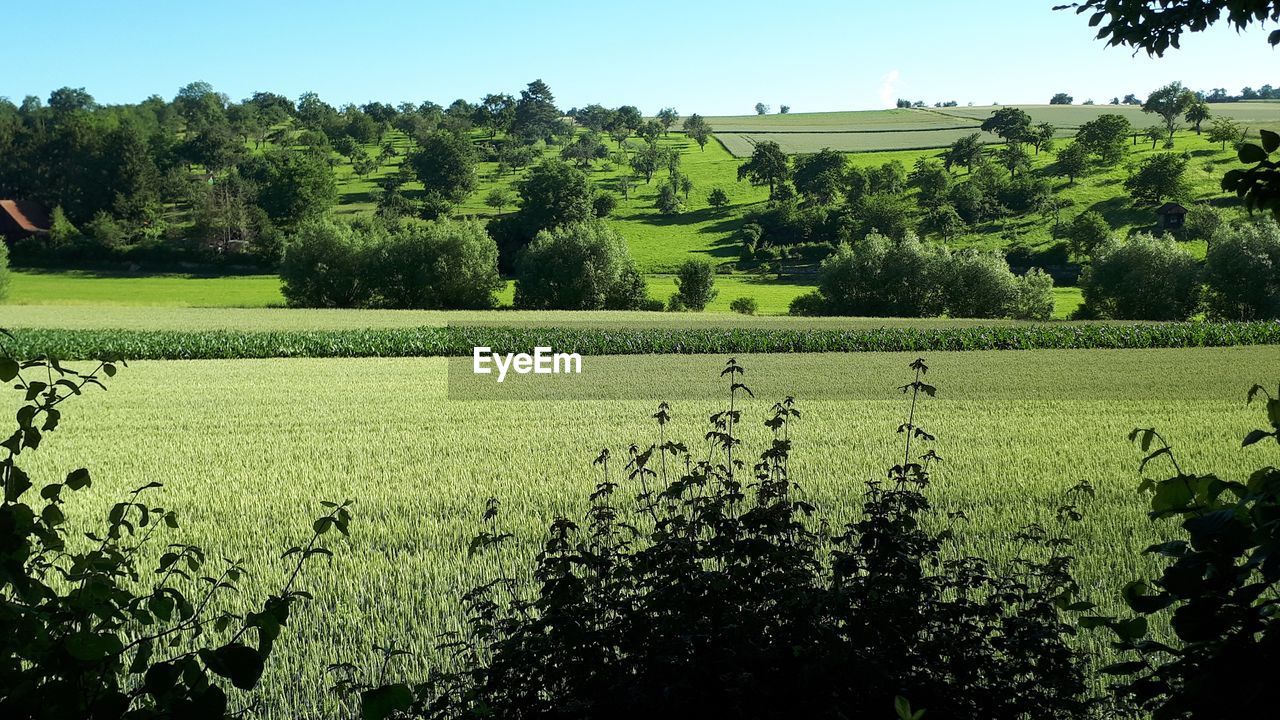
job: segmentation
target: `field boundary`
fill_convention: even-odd
[[[0,339],[0,353],[17,358],[48,356],[64,360],[110,359],[141,360],[249,359],[301,357],[457,357],[471,355],[475,347],[486,346],[499,353],[530,352],[537,346],[589,355],[785,353],[1169,348],[1280,345],[1280,321],[1251,322],[1113,323],[927,328],[804,329],[794,330],[722,328],[635,328],[621,329],[545,327],[459,326],[380,329],[265,332],[29,329],[13,332],[13,339]]]

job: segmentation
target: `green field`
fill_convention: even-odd
[[[718,356],[588,358],[581,378],[612,393],[614,400],[478,400],[450,395],[442,359],[407,359],[136,362],[111,381],[107,392],[93,392],[64,406],[63,424],[26,462],[38,484],[83,464],[93,471],[96,483],[83,499],[67,506],[73,523],[99,517],[130,488],[152,480],[165,483],[151,501],[177,509],[184,527],[164,540],[200,542],[216,557],[242,557],[254,573],[236,603],[250,603],[282,582],[280,550],[305,536],[318,499],[356,498],[354,531],[329,566],[318,562],[302,584],[318,598],[290,626],[264,682],[267,718],[293,718],[317,707],[334,715],[323,666],[340,659],[371,663],[373,643],[397,645],[416,653],[391,675],[416,677],[434,662],[433,634],[452,626],[460,593],[493,570],[491,559],[467,559],[466,547],[487,497],[503,499],[503,529],[518,533],[522,555],[533,551],[543,526],[555,513],[578,515],[595,480],[590,462],[601,448],[653,441],[649,415],[660,398],[674,402],[673,437],[699,443],[722,361]],[[1086,479],[1099,489],[1078,532],[1079,579],[1091,598],[1114,610],[1120,586],[1149,569],[1139,551],[1156,538],[1136,492],[1138,451],[1124,440],[1132,426],[1156,424],[1170,435],[1186,469],[1235,476],[1273,459],[1262,450],[1240,451],[1240,437],[1257,424],[1256,409],[1245,408],[1244,392],[1253,382],[1274,382],[1280,347],[1201,350],[934,353],[929,358],[939,398],[924,405],[923,423],[939,435],[938,450],[945,458],[931,491],[941,511],[964,510],[971,520],[962,547],[998,554],[1019,525],[1049,518],[1067,487]],[[767,406],[785,394],[796,394],[804,417],[796,429],[792,473],[816,503],[839,521],[855,506],[864,480],[875,478],[895,459],[895,429],[906,407],[894,386],[905,381],[910,354],[743,356],[757,399],[746,405],[746,447],[759,450]],[[1101,633],[1084,641],[1105,647]]]

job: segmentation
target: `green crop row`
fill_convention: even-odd
[[[15,357],[46,355],[69,360],[104,357],[135,359],[228,359],[288,357],[416,357],[470,355],[475,347],[486,346],[497,352],[526,352],[539,345],[586,355],[929,351],[1175,348],[1280,344],[1280,322],[1269,322],[1128,324],[1111,323],[919,328],[885,327],[851,329],[677,328],[560,328],[468,326],[253,332],[226,331],[29,329],[17,332],[7,346]]]

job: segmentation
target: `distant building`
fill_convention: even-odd
[[[28,237],[47,234],[49,230],[50,224],[47,214],[37,204],[19,200],[0,200],[0,236],[9,244]]]
[[[1168,202],[1156,209],[1156,212],[1158,220],[1157,225],[1159,229],[1166,230],[1175,230],[1180,229],[1184,226],[1187,210],[1184,206],[1174,202]]]

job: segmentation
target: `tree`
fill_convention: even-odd
[[[1232,320],[1280,319],[1280,230],[1274,221],[1269,219],[1261,222],[1242,224],[1217,234],[1210,239],[1205,261],[1206,305],[1210,317]]]
[[[1010,177],[1016,177],[1018,173],[1031,169],[1031,158],[1021,143],[1010,143],[1001,148],[997,153],[1002,166],[1010,172]]]
[[[1112,229],[1110,225],[1102,215],[1095,211],[1085,211],[1075,217],[1067,227],[1066,234],[1071,252],[1077,258],[1083,260],[1090,258],[1097,249],[1102,246],[1112,238]]]
[[[910,184],[918,189],[917,202],[923,208],[933,208],[945,203],[951,186],[951,176],[943,166],[936,161],[918,158],[909,177]]]
[[[985,151],[985,147],[981,139],[981,134],[974,133],[962,137],[953,142],[944,155],[944,165],[946,169],[950,170],[957,165],[963,165],[967,172],[972,172],[973,167],[981,161]]]
[[[353,160],[352,165],[353,172],[362,179],[375,172],[379,169],[380,163],[378,159],[368,154],[368,153],[361,150]]]
[[[666,136],[669,131],[674,125],[680,121],[680,116],[674,108],[669,107],[661,109],[657,115],[658,120],[661,124],[663,136]]]
[[[596,220],[542,231],[521,253],[516,263],[515,306],[526,309],[611,310],[639,309],[647,303],[647,293],[643,278],[636,269],[623,238],[601,221]]]
[[[951,255],[943,267],[941,280],[943,284],[945,309],[950,317],[963,318],[999,318],[1011,316],[1019,301],[1019,280],[1012,272],[1003,255],[997,252],[985,252],[968,249]]]
[[[1170,11],[1169,3],[1164,0],[1084,0],[1062,8],[1074,8],[1077,13],[1089,15],[1090,26],[1098,28],[1097,37],[1112,46],[1125,45],[1146,51],[1153,56],[1162,56],[1169,47],[1178,48],[1182,32],[1201,32],[1224,17],[1227,23],[1240,31],[1255,23],[1280,22],[1280,5],[1268,0],[1208,0],[1177,5],[1176,12]],[[1267,39],[1272,46],[1280,44],[1280,32],[1272,31]]]
[[[836,252],[823,261],[820,266],[818,291],[823,313],[834,315],[880,317],[926,317],[940,315],[944,308],[943,283],[947,258],[944,249],[923,244],[912,235],[896,240],[874,233],[851,244],[841,244]]]
[[[1166,139],[1166,131],[1164,127],[1159,125],[1152,125],[1142,132],[1144,137],[1152,142],[1152,150],[1155,150],[1159,142]]]
[[[1160,153],[1144,159],[1134,174],[1126,180],[1124,186],[1137,201],[1158,204],[1166,198],[1178,198],[1184,196],[1189,190],[1185,175],[1188,160],[1181,155],[1173,153]]]
[[[703,117],[695,113],[684,120],[683,126],[684,132],[699,145],[700,149],[705,151],[705,147],[712,134],[712,128]]]
[[[775,141],[761,141],[754,146],[751,158],[738,167],[738,180],[749,179],[754,185],[765,185],[769,187],[771,197],[775,196],[778,186],[789,178],[790,172],[788,157]]]
[[[514,193],[510,189],[500,186],[491,190],[485,197],[485,201],[486,205],[496,210],[498,214],[502,214],[504,208],[510,206],[514,203],[515,199]]]
[[[780,114],[788,114],[790,111],[790,106],[785,104],[780,106],[779,111]]]
[[[1068,177],[1069,183],[1074,184],[1077,178],[1085,174],[1088,168],[1088,152],[1085,145],[1075,140],[1057,153],[1054,171],[1056,175]]]
[[[626,105],[617,108],[614,112],[613,127],[631,132],[634,132],[640,128],[644,121],[643,117],[639,109],[634,106]]]
[[[487,129],[491,138],[496,136],[499,132],[506,132],[511,129],[514,122],[516,109],[516,99],[509,94],[486,94],[476,109],[476,124]]]
[[[1034,126],[1030,131],[1027,137],[1027,141],[1035,148],[1035,153],[1038,155],[1041,150],[1049,151],[1053,150],[1054,140],[1057,130],[1055,126],[1050,123],[1042,122]]]
[[[644,176],[646,184],[650,183],[655,173],[665,164],[666,159],[664,150],[655,143],[646,143],[643,147],[632,154],[630,161],[632,169],[638,174]]]
[[[951,204],[942,204],[931,208],[926,212],[921,221],[920,228],[921,232],[930,235],[935,235],[945,243],[949,241],[965,227],[965,223]]]
[[[841,193],[848,159],[844,154],[828,149],[824,149],[816,153],[796,155],[792,176],[796,191],[814,204],[825,205],[832,203]]]
[[[453,203],[461,202],[475,189],[477,182],[475,167],[477,159],[475,149],[468,139],[447,131],[436,131],[419,140],[419,150],[409,156],[408,162],[427,193],[435,192],[445,199]]]
[[[4,242],[0,242],[0,300],[4,300],[8,295],[10,280],[9,260],[8,253],[8,245]]]
[[[1052,96],[1050,100],[1050,105],[1069,105],[1073,103],[1074,98],[1065,92],[1059,92]]]
[[[539,79],[528,84],[525,90],[521,91],[519,99],[516,103],[511,128],[512,132],[531,144],[539,140],[550,141],[556,134],[557,126],[561,124],[561,114],[555,104],[554,96],[549,87]]]
[[[1030,115],[1020,108],[1012,107],[1002,107],[993,112],[991,116],[982,122],[981,129],[996,135],[1008,143],[1015,144],[1027,141],[1031,133],[1032,121]]]
[[[664,134],[665,130],[663,124],[657,120],[648,120],[641,125],[636,131],[637,135],[648,143],[652,144],[656,143],[660,135]]]
[[[399,309],[490,309],[497,305],[496,293],[505,288],[505,282],[498,273],[498,247],[479,221],[442,218],[431,222],[407,224],[390,232],[378,245],[371,248],[372,255],[366,262],[365,278],[375,294],[373,306]]]
[[[373,229],[359,229],[350,224],[316,218],[302,222],[286,240],[280,268],[281,291],[290,307],[326,307],[349,308],[370,306],[373,298],[372,288],[366,281],[366,264],[372,255],[370,249],[375,240]]]
[[[711,190],[708,195],[707,201],[710,206],[720,211],[729,204],[729,198],[727,194],[722,188],[716,187]]]
[[[1202,123],[1212,117],[1212,113],[1207,103],[1197,99],[1187,110],[1185,116],[1186,121],[1193,124],[1197,135],[1201,134],[1201,129]]]
[[[256,202],[273,222],[285,228],[290,228],[304,221],[321,216],[337,202],[338,194],[336,182],[329,164],[319,155],[308,152],[293,152],[278,147],[255,158],[244,166],[244,175],[257,186]]]
[[[669,215],[679,214],[683,209],[683,204],[679,196],[676,186],[672,183],[668,182],[663,184],[656,199],[655,206],[662,214]]]
[[[529,238],[538,232],[589,220],[593,215],[592,192],[586,176],[583,172],[562,161],[546,160],[530,171],[528,176],[517,185],[521,201],[519,218]]]
[[[711,262],[703,259],[688,259],[678,267],[675,278],[677,291],[673,297],[676,305],[693,311],[700,312],[717,297],[718,293],[714,286],[715,276],[715,269]]]
[[[1134,94],[1130,93],[1125,95],[1121,103],[1125,105],[1137,106],[1142,104],[1142,101]]]
[[[768,105],[761,102],[758,102],[755,106],[755,111],[757,115],[767,115],[770,109]]]
[[[1090,265],[1086,267],[1080,281],[1084,300],[1083,311],[1094,317],[1123,320],[1185,320],[1197,311],[1201,289],[1200,272],[1197,261],[1171,238],[1139,234],[1123,242],[1110,240],[1097,250]]]
[[[862,197],[852,209],[853,216],[857,218],[861,234],[880,234],[895,240],[902,240],[912,233],[912,213],[909,201],[902,195],[883,193],[871,193]]]
[[[694,186],[692,179],[687,174],[681,174],[678,179],[679,188],[681,193],[684,197],[686,204],[689,200],[689,196]]]
[[[1214,119],[1208,132],[1207,139],[1211,142],[1217,142],[1221,144],[1223,151],[1229,143],[1234,146],[1242,142],[1244,137],[1244,132],[1235,119],[1227,116],[1219,116]]]
[[[1113,166],[1123,158],[1127,149],[1126,142],[1132,131],[1132,125],[1125,117],[1115,114],[1105,114],[1082,125],[1076,134],[1076,142],[1080,144],[1092,155],[1096,155],[1104,165]]]
[[[1179,121],[1196,102],[1196,96],[1179,82],[1174,82],[1152,92],[1142,107],[1144,112],[1158,115],[1163,119],[1169,140],[1173,139],[1174,134],[1180,126]]]
[[[599,134],[594,131],[590,131],[580,135],[571,143],[566,145],[561,152],[562,159],[576,162],[580,168],[587,169],[591,166],[592,161],[608,157],[608,149],[601,140]]]

